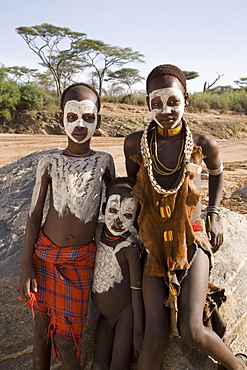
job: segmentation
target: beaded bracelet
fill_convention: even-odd
[[[207,210],[207,213],[214,213],[218,215],[219,215],[220,211],[220,207],[216,206],[208,206],[206,210]]]

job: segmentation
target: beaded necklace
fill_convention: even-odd
[[[74,157],[87,157],[92,156],[95,152],[95,151],[91,149],[90,151],[89,149],[89,152],[82,154],[77,154],[72,152],[68,149],[64,149],[62,152],[63,154],[68,155]]]
[[[163,176],[167,176],[172,174],[178,171],[181,167],[183,159],[184,140],[183,138],[182,143],[176,167],[173,169],[171,169],[162,164],[158,157],[157,133],[157,132],[155,128],[152,131],[150,142],[150,146],[149,147],[151,155],[151,159],[153,163],[153,169],[159,174]],[[165,170],[166,171],[161,171],[160,167]]]
[[[181,132],[182,128],[182,121],[177,127],[169,129],[165,129],[161,127],[158,124],[157,126],[157,130],[160,135],[164,136],[168,136],[168,137],[177,135]]]
[[[183,172],[180,180],[178,184],[175,188],[167,190],[163,189],[157,182],[153,174],[153,160],[152,160],[148,142],[148,132],[151,121],[147,126],[143,133],[141,140],[141,152],[143,159],[143,163],[147,170],[150,181],[155,191],[165,196],[168,196],[177,192],[183,184],[187,170],[187,165],[190,161],[192,151],[194,146],[193,137],[191,132],[188,126],[184,120],[185,132],[185,142],[183,150],[183,159],[184,165]]]
[[[127,231],[123,234],[118,236],[111,236],[108,234],[106,229],[104,227],[103,232],[103,233],[107,241],[115,241],[120,239],[121,238],[127,238],[127,237],[130,233],[131,232]]]
[[[110,236],[105,229],[103,229],[103,233],[106,239],[106,240],[112,242],[110,241],[115,241],[121,238],[121,234],[120,236]]]

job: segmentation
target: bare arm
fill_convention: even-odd
[[[31,213],[29,214],[26,227],[24,239],[24,245],[22,254],[21,265],[21,270],[19,286],[20,292],[25,299],[30,299],[30,290],[37,291],[37,284],[35,275],[32,263],[33,248],[38,236],[40,227],[42,221],[43,213],[43,209],[48,187],[49,179],[47,170],[42,174],[37,172],[36,179],[36,183],[34,188],[33,197],[34,200],[35,196],[35,191],[39,192],[38,193],[37,201],[36,201]]]
[[[130,284],[132,299],[132,303],[134,319],[134,330],[133,337],[134,351],[136,356],[139,355],[143,338],[144,322],[144,309],[142,293],[142,284],[143,262],[140,253],[140,249],[138,245],[128,247],[126,250],[126,257],[128,261],[130,274]]]
[[[140,142],[143,131],[139,131],[134,133],[127,136],[125,140],[124,145],[125,162],[127,175],[133,178],[136,178],[137,173],[139,169],[139,165],[130,158],[131,156],[140,152]]]
[[[213,138],[201,135],[201,144],[199,140],[199,143],[197,144],[202,146],[203,154],[205,156],[204,161],[209,171],[210,170],[215,170],[219,169],[221,165],[221,161],[219,155],[219,150],[218,146],[216,142]],[[219,221],[218,214],[211,211],[207,213],[206,227],[208,235],[211,243],[213,252],[216,252],[223,243],[223,233]],[[223,183],[223,172],[217,175],[213,175],[209,174],[209,206],[219,207],[222,195]]]
[[[112,157],[110,155],[109,162],[108,167],[107,167],[103,176],[103,179],[106,186],[116,177],[115,170],[115,165]]]

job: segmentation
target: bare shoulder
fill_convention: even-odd
[[[100,158],[99,165],[103,165],[102,164],[108,167],[110,167],[114,166],[114,161],[112,155],[109,153],[101,151],[96,151],[97,157]]]
[[[138,131],[129,135],[125,138],[124,145],[124,150],[125,156],[129,157],[130,156],[139,152],[140,150],[140,143],[143,132],[144,131]]]
[[[97,155],[104,159],[108,160],[112,160],[113,158],[111,154],[103,151],[96,151]]]
[[[130,242],[130,246],[129,244],[128,248],[125,248],[125,252],[127,259],[132,258],[136,260],[138,260],[140,259],[141,251],[139,244],[136,242]]]
[[[219,151],[218,145],[216,140],[212,137],[207,135],[195,132],[192,132],[195,145],[200,146],[201,146],[203,155],[206,157],[213,155],[218,155]]]

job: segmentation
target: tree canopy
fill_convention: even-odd
[[[145,79],[139,75],[139,71],[137,69],[129,68],[122,68],[122,69],[112,72],[113,71],[108,71],[107,75],[108,77],[108,81],[117,81],[120,83],[125,84],[127,85],[130,92],[131,94],[132,92],[130,87],[136,83],[140,82]]]
[[[113,66],[119,67],[125,64],[132,62],[144,62],[143,58],[143,54],[133,50],[128,47],[122,48],[118,46],[113,46],[106,44],[102,41],[98,40],[85,39],[76,42],[74,46],[74,50],[77,56],[80,57],[84,68],[88,68],[92,69],[92,74],[93,78],[97,77],[97,83],[99,91],[99,95],[101,95],[103,83],[109,69]]]
[[[184,75],[185,73],[186,79],[187,80],[189,80],[199,77],[199,76],[198,72],[192,71],[183,71]]]
[[[86,37],[85,33],[71,31],[69,28],[58,27],[45,23],[44,24],[31,27],[19,27],[16,29],[17,33],[21,36],[28,46],[41,60],[41,65],[47,68],[51,73],[54,79],[56,88],[58,95],[61,95],[63,89],[67,81],[77,70],[71,57],[74,45],[75,42]],[[62,42],[67,46],[64,50],[60,46]]]
[[[239,80],[234,81],[234,83],[235,83],[241,88],[246,88],[247,86],[247,77],[242,77],[244,78],[240,78]]]
[[[103,83],[108,70],[113,66],[118,68],[127,63],[134,62],[143,62],[143,54],[135,51],[128,47],[122,48],[118,46],[112,46],[104,43],[104,41],[88,39],[85,33],[71,31],[69,28],[58,27],[50,24],[44,23],[44,24],[31,27],[19,27],[15,30],[24,40],[32,51],[36,53],[41,60],[40,64],[48,69],[52,75],[54,79],[58,95],[60,95],[68,82],[71,82],[74,75],[84,68],[88,68],[92,70],[91,74],[99,89],[99,93],[101,96]]]

